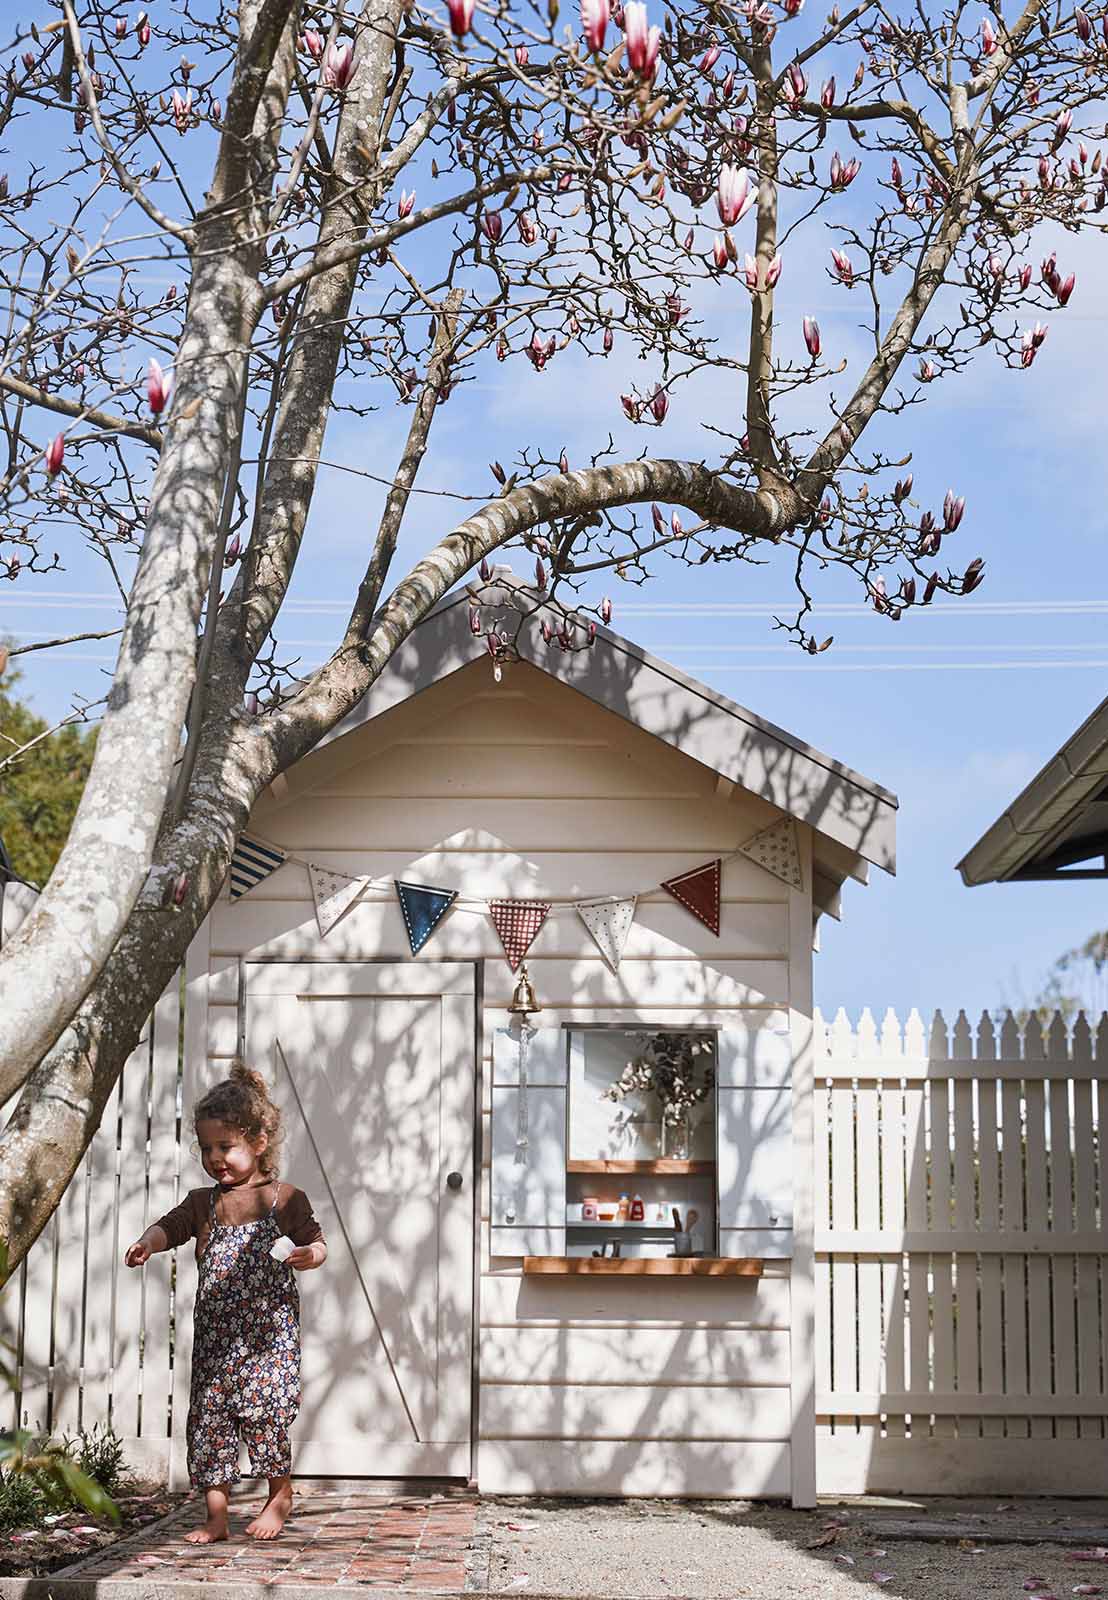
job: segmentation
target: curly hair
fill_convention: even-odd
[[[281,1110],[273,1103],[263,1076],[237,1059],[231,1066],[229,1076],[209,1089],[196,1103],[193,1114],[194,1125],[205,1119],[215,1120],[240,1132],[252,1143],[265,1134],[267,1145],[259,1154],[258,1167],[267,1177],[277,1170],[279,1152],[283,1137],[283,1122]]]

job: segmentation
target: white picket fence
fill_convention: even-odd
[[[819,1492],[1108,1493],[1108,1243],[1102,1230],[1101,1106],[1108,1108],[1108,1016],[1093,1035],[1083,1016],[1068,1030],[1057,1016],[1049,1026],[956,1022],[862,1018],[855,1030],[841,1013],[830,1025],[816,1015],[816,1349],[817,1475]],[[121,1249],[175,1198],[181,1168],[180,1037],[195,1030],[189,1049],[204,1053],[203,1008],[183,1014],[176,989],[161,1001],[144,1042],[129,1062],[85,1163],[55,1218],[0,1301],[0,1316],[17,1378],[11,1419],[63,1433],[110,1416],[136,1465],[165,1472],[185,1390],[172,1371],[173,1290],[162,1275],[131,1273],[120,1264]]]
[[[973,1030],[962,1012],[950,1030],[939,1012],[928,1031],[915,1011],[903,1027],[891,1012],[878,1028],[867,1012],[854,1030],[841,1012],[831,1025],[816,1017],[816,1130],[817,1470],[820,1491],[1099,1493],[1108,1492],[1108,1303],[1108,1244],[1102,1231],[1102,1185],[1108,1181],[1100,1139],[1100,1109],[1108,1107],[1108,1017],[1102,1017],[1094,1036],[1082,1014],[1069,1031],[1057,1014],[1044,1031],[1034,1019],[1022,1033],[1010,1016],[997,1029],[986,1015]]]
[[[108,1418],[125,1442],[129,1462],[142,1472],[167,1473],[171,1439],[173,1285],[167,1275],[129,1271],[121,1262],[122,1253],[150,1222],[175,1203],[179,1171],[181,994],[176,986],[159,1004],[106,1109],[98,1133],[59,1208],[0,1299],[0,1324],[6,1365],[14,1370],[14,1391],[7,1417],[0,1411],[0,1425],[28,1426],[61,1436]]]

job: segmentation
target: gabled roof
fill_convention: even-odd
[[[1010,880],[1108,877],[1108,698],[1098,706],[957,864],[967,886]],[[1100,867],[1080,865],[1100,857]]]
[[[836,893],[846,875],[866,880],[866,862],[894,873],[896,796],[612,631],[598,626],[594,648],[570,652],[546,645],[541,630],[544,616],[557,630],[566,613],[520,581],[508,567],[498,567],[480,592],[482,627],[501,626],[516,636],[519,609],[531,614],[515,638],[520,656],[556,679],[748,791],[812,827],[827,842],[817,849],[815,899],[818,906],[836,915]],[[320,742],[319,749],[343,737],[481,657],[487,650],[483,638],[470,632],[468,594],[463,590],[449,593],[407,639],[357,707]]]

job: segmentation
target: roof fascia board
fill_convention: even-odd
[[[541,636],[542,598],[499,569],[481,596],[483,620],[497,621],[495,614],[517,598],[533,609],[517,640],[521,658],[650,734],[888,872],[895,873],[895,797],[887,791],[611,631],[598,627],[595,648],[571,652],[547,647]],[[354,711],[319,742],[317,750],[343,737],[480,657],[486,646],[469,629],[467,593],[459,591],[445,597],[403,643]],[[563,614],[552,607],[546,617],[558,626]]]

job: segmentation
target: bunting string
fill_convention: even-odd
[[[514,972],[549,917],[569,912],[581,919],[611,970],[617,972],[640,898],[661,889],[714,934],[719,936],[722,870],[726,863],[744,858],[796,889],[803,888],[795,821],[786,816],[759,831],[731,851],[656,883],[628,892],[594,895],[514,897],[488,896],[368,874],[356,877],[300,856],[255,835],[242,835],[234,851],[230,872],[230,898],[239,899],[281,867],[292,862],[308,871],[321,934],[325,936],[342,915],[369,890],[397,894],[413,956],[422,949],[449,911],[460,910],[489,916],[501,939],[507,961]]]

